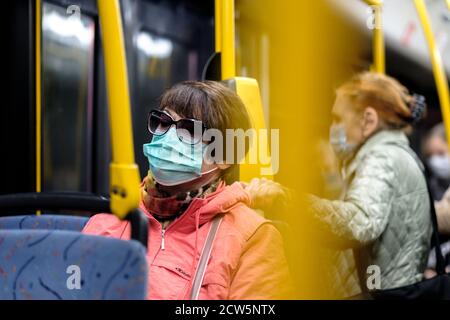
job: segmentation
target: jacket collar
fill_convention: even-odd
[[[236,182],[228,186],[222,185],[214,192],[208,195],[204,198],[196,198],[191,202],[186,210],[182,215],[172,222],[174,225],[178,220],[182,220],[177,223],[177,228],[180,232],[187,233],[195,231],[197,222],[199,227],[200,226],[212,220],[217,214],[224,214],[229,212],[236,207],[241,205],[245,205],[249,206],[251,201],[249,195],[240,182]],[[148,217],[153,224],[160,224],[147,210],[142,200],[140,201],[140,207]],[[196,216],[198,216],[198,221],[196,221]]]
[[[403,148],[409,148],[409,143],[408,139],[403,131],[399,130],[383,130],[376,133],[369,138],[359,149],[356,154],[348,163],[344,164],[341,169],[341,173],[344,180],[346,180],[353,175],[363,158],[372,151],[375,146],[387,144],[391,145],[393,144]]]

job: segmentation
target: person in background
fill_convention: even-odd
[[[442,122],[432,128],[426,136],[422,144],[422,154],[426,159],[426,163],[430,171],[429,184],[434,200],[440,200],[450,185],[450,158],[446,136],[445,128]]]
[[[443,123],[439,123],[432,128],[426,136],[422,144],[422,153],[425,158],[430,173],[429,178],[429,184],[433,198],[436,199],[434,203],[438,220],[438,224],[439,232],[443,235],[450,235],[450,189],[448,189],[450,185],[450,159],[447,141],[445,128]],[[427,268],[424,274],[425,278],[433,278],[436,274],[435,268],[436,262],[435,250],[432,248],[429,256]],[[450,241],[441,244],[441,250],[444,256],[450,257]],[[450,263],[446,270],[450,273]]]
[[[431,173],[429,180],[430,187],[435,200],[435,205],[438,222],[439,232],[444,235],[450,235],[450,158],[446,136],[445,128],[443,123],[439,123],[431,129],[429,133],[426,137],[423,144],[423,154],[427,159],[427,163]]]
[[[339,200],[330,200],[311,195],[307,196],[308,211],[312,216],[323,233],[323,242],[334,251],[329,254],[336,258],[334,266],[329,270],[333,277],[335,285],[332,289],[338,297],[365,297],[370,289],[367,285],[368,267],[374,265],[379,268],[379,289],[386,289],[404,286],[422,281],[430,245],[431,229],[430,206],[426,184],[421,164],[410,147],[406,132],[425,115],[426,107],[423,96],[410,94],[407,89],[396,80],[386,75],[369,72],[364,72],[357,75],[338,89],[336,99],[332,111],[333,122],[330,128],[330,142],[337,157],[339,158],[344,185],[343,191]]]
[[[436,213],[438,222],[439,232],[444,235],[450,236],[450,189],[448,189],[444,194],[441,200],[435,202]]]
[[[264,206],[271,203],[261,202],[260,195],[264,193],[274,199],[279,193],[279,184],[258,179],[246,184],[238,182],[226,183],[234,167],[242,159],[235,159],[234,165],[225,163],[226,156],[213,163],[208,158],[208,148],[212,141],[205,140],[204,130],[215,129],[225,134],[227,129],[248,129],[250,124],[247,112],[240,98],[234,92],[218,82],[207,81],[203,82],[188,81],[174,86],[163,94],[158,110],[151,111],[148,122],[148,128],[151,134],[149,142],[142,147],[149,161],[149,173],[142,183],[140,209],[149,217],[149,241],[148,252],[149,280],[148,299],[278,299],[291,297],[290,276],[281,235],[272,223],[251,209],[252,204]],[[107,214],[96,214],[89,220],[83,231],[85,233],[125,239],[130,237],[130,224]],[[215,225],[218,232],[215,237],[209,237]],[[210,258],[200,259],[210,251]],[[199,132],[193,128],[203,128]],[[209,242],[211,250],[206,249]],[[201,271],[201,264],[206,267]]]

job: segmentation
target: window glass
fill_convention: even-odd
[[[43,172],[43,191],[91,191],[92,151],[92,129],[93,97],[94,90],[93,83],[95,21],[81,12],[80,15],[67,13],[65,8],[44,2],[42,10],[42,94]]]

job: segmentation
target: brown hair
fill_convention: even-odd
[[[219,82],[213,81],[186,81],[175,85],[164,93],[160,99],[159,109],[163,110],[168,108],[174,111],[181,117],[201,120],[204,126],[209,129],[216,129],[220,130],[224,138],[223,145],[226,146],[226,129],[241,129],[245,131],[251,127],[249,116],[242,101],[236,93],[224,85]],[[226,150],[223,150],[223,160],[226,160]],[[234,159],[234,164],[238,163],[241,159]],[[245,154],[248,150],[248,144],[246,143]],[[234,145],[236,149],[236,140]]]
[[[409,128],[411,124],[415,124],[425,116],[426,110],[425,98],[417,94],[411,94],[408,89],[395,79],[389,76],[383,74],[371,72],[364,72],[356,75],[337,90],[337,94],[343,94],[350,98],[356,108],[361,111],[370,106],[376,110],[380,118],[389,129],[405,129]]]

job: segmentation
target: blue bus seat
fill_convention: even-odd
[[[88,235],[71,231],[49,230],[0,230],[0,300],[28,300],[32,299],[43,300],[102,299],[145,299],[147,294],[147,283],[148,271],[145,248],[138,242],[133,240],[127,241],[99,236]]]
[[[0,217],[0,229],[49,229],[77,231],[81,231],[89,219],[88,217],[73,216],[63,215],[42,215],[38,216],[33,214],[31,215],[10,216]]]

